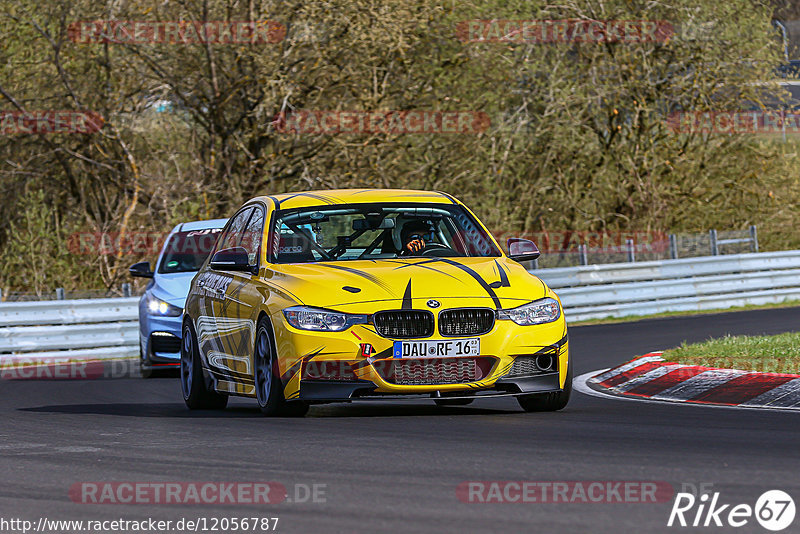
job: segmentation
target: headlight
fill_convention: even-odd
[[[547,297],[512,309],[498,310],[497,314],[497,318],[506,320],[510,319],[519,325],[534,325],[552,322],[558,319],[562,313],[557,299]]]
[[[319,331],[341,331],[346,329],[355,324],[362,324],[368,322],[368,315],[363,315],[349,314],[308,307],[302,306],[288,308],[283,310],[284,315],[291,326],[299,329]]]
[[[183,310],[166,302],[152,296],[149,293],[146,299],[146,306],[149,314],[152,315],[172,317],[177,317],[181,315]]]

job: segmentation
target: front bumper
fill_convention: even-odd
[[[393,340],[378,335],[372,325],[358,325],[341,332],[315,332],[296,329],[290,326],[280,314],[274,314],[272,320],[274,325],[279,365],[285,398],[290,400],[325,401],[344,401],[371,398],[411,397],[436,398],[439,394],[454,399],[461,393],[468,397],[510,395],[556,391],[564,387],[568,364],[568,343],[564,318],[544,325],[520,326],[510,321],[498,319],[490,332],[480,336],[480,358],[492,362],[477,380],[454,383],[394,383],[385,371],[387,365],[399,360],[408,362],[412,359],[393,358]],[[526,375],[515,371],[514,361],[519,357],[533,357],[545,353],[551,355],[554,361],[552,371]],[[310,379],[303,371],[311,366],[326,364],[338,369],[346,368],[353,376],[339,376],[329,379],[317,377]],[[426,340],[450,340],[435,334]],[[419,362],[427,359],[414,359]]]
[[[182,333],[182,317],[170,317],[146,315],[142,321],[142,326],[140,330],[140,340],[143,352],[146,356],[143,366],[163,367],[176,366],[180,364],[180,344]]]
[[[430,399],[445,398],[449,400],[515,396],[524,394],[553,392],[561,389],[558,371],[529,377],[502,378],[497,380],[493,387],[476,390],[470,389],[464,391],[465,395],[449,394],[445,397],[441,396],[441,391],[437,390],[431,393],[380,393],[374,383],[367,381],[344,381],[340,382],[326,381],[300,381],[300,393],[298,399],[313,402],[335,402],[359,400],[367,400],[410,399],[417,398]]]

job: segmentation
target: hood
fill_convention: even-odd
[[[189,291],[191,282],[198,272],[184,272],[180,273],[160,274],[155,273],[153,286],[150,290],[155,297],[165,301],[172,305],[183,308]]]
[[[519,264],[504,257],[490,258],[420,258],[409,259],[373,260],[274,265],[266,271],[266,280],[296,297],[302,304],[327,308],[376,301],[396,301],[398,307],[409,306],[412,299],[476,299],[491,307],[512,307],[546,296],[547,289],[543,282],[529,273]]]

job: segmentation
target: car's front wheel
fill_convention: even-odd
[[[139,361],[140,367],[140,376],[145,379],[153,378],[153,372],[152,368],[150,368],[148,363],[144,355],[144,351],[140,341],[139,347],[140,349],[140,357]]]
[[[254,383],[258,404],[263,414],[269,416],[278,416],[301,417],[305,415],[309,408],[308,403],[300,401],[285,401],[282,385],[278,369],[279,369],[272,339],[272,331],[270,323],[266,318],[262,318],[258,324],[254,353]]]
[[[560,391],[517,396],[517,400],[521,407],[527,412],[557,411],[563,409],[567,404],[570,398],[572,389],[572,363],[570,360],[568,367],[564,388]]]
[[[202,368],[196,335],[190,321],[186,320],[183,326],[181,349],[180,378],[184,401],[189,409],[224,409],[229,401],[227,396],[211,390],[206,383]]]

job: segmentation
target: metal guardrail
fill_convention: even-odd
[[[800,250],[766,253],[755,253],[632,263],[626,263],[532,270],[560,295],[568,322],[601,318],[651,314],[672,311],[706,310],[753,304],[776,303],[800,299]],[[97,359],[138,356],[138,298],[121,298],[0,303],[0,365],[20,360],[73,359]]]
[[[800,268],[800,250],[765,253],[757,253],[707,257],[703,257],[633,263],[606,264],[550,269],[541,269],[531,272],[544,279],[552,289],[585,285],[671,279],[742,272],[753,272]]]
[[[752,304],[780,303],[789,300],[800,300],[800,251],[777,252],[716,256],[659,261],[597,265],[552,269],[539,269],[532,272],[541,278],[558,293],[563,303],[567,320],[571,322],[593,319],[653,314],[662,312],[719,309]]]
[[[91,323],[102,323],[110,320],[138,320],[138,297],[133,298],[113,298],[60,301],[29,301],[6,303],[0,304],[0,328],[12,326],[26,326]]]
[[[138,297],[94,299],[14,302],[0,304],[0,365],[22,361],[39,361],[56,359],[75,360],[138,357]]]
[[[136,345],[138,341],[138,321],[123,321],[114,323],[108,323],[12,327],[0,329],[0,352],[14,352],[35,350],[78,349]]]

